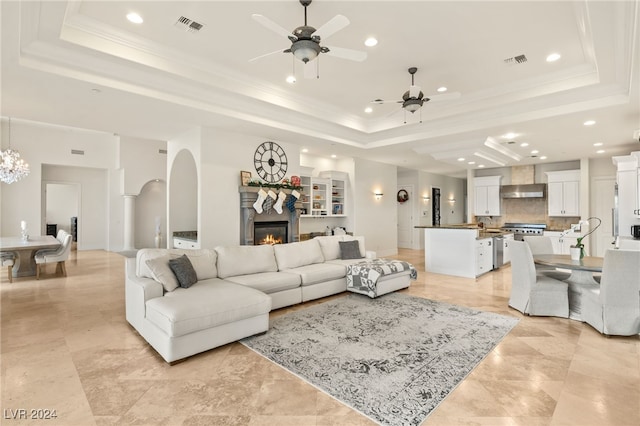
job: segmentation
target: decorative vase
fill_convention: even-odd
[[[583,256],[583,249],[580,247],[570,247],[570,250],[571,260],[580,260]]]
[[[154,240],[155,248],[160,248],[162,240],[161,234],[159,231],[155,236]]]

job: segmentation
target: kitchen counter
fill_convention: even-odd
[[[455,226],[416,226],[424,229],[425,243],[425,268],[427,272],[470,278],[475,278],[493,269],[493,245],[494,241],[492,237],[512,234],[499,229],[487,229],[481,228],[474,224],[466,224]]]
[[[198,238],[197,237],[197,231],[177,231],[173,232],[173,238],[179,238],[179,239],[191,241],[196,242]]]
[[[443,225],[437,226],[419,225],[414,227],[417,228],[428,229],[459,230],[463,230],[467,231],[472,230],[477,231],[476,239],[481,239],[490,238],[496,236],[502,236],[514,233],[512,232],[496,228],[482,228],[475,224],[453,224],[451,225]]]

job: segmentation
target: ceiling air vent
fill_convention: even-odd
[[[71,152],[71,154],[78,155],[83,155],[85,154],[84,150],[80,150],[72,149]]]
[[[181,28],[188,32],[199,32],[204,26],[204,24],[194,21],[186,17],[182,16],[176,21],[175,26]]]
[[[167,154],[167,150],[165,149],[159,149],[159,154]]]
[[[525,55],[524,54],[516,56],[504,59],[504,63],[509,64],[513,64],[515,63],[520,64],[528,61]]]

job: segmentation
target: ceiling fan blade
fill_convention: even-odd
[[[316,30],[311,36],[318,36],[321,40],[325,40],[333,34],[349,25],[350,21],[346,17],[342,15],[336,15],[336,16]]]
[[[297,37],[295,36],[289,31],[285,29],[268,18],[262,15],[258,14],[253,14],[252,17],[253,19],[265,27],[275,32],[276,33],[281,35],[290,39],[292,37],[297,41]]]
[[[281,49],[268,53],[255,57],[249,60],[249,62],[252,62],[267,56],[278,53],[284,53],[284,50],[286,49]]]
[[[459,92],[452,92],[450,93],[437,94],[433,95],[425,96],[425,99],[428,98],[430,103],[431,102],[447,101],[459,99],[461,97],[461,93]]]
[[[412,98],[418,98],[420,94],[421,90],[420,86],[412,85],[411,84],[409,91],[409,97]]]
[[[311,61],[310,61],[303,65],[304,78],[310,79],[317,78],[318,78],[318,61],[319,60],[315,59]]]
[[[360,62],[364,61],[368,57],[366,52],[349,49],[337,47],[325,46],[330,50],[325,54],[327,55],[336,57]]]
[[[377,100],[370,101],[370,103],[375,104],[381,104],[398,103],[403,103],[403,101],[387,101],[380,99],[375,99]]]

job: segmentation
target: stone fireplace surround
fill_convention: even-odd
[[[269,213],[265,211],[259,215],[253,206],[257,199],[260,187],[246,186],[239,186],[240,204],[240,213],[241,217],[240,228],[240,245],[254,245],[254,222],[269,222],[286,221],[288,224],[288,242],[299,242],[299,224],[302,205],[298,199],[295,204],[295,211],[291,212],[286,206],[292,190],[288,189],[271,189],[277,194],[281,191],[285,192],[288,196],[283,205],[282,214],[278,214],[273,208]],[[269,188],[261,188],[268,192]]]

